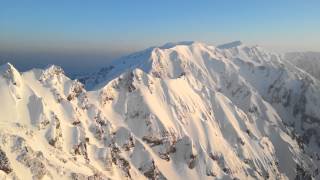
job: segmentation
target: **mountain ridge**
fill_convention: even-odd
[[[62,69],[56,66],[50,66],[46,70],[36,69],[21,74],[15,73],[21,83],[17,84],[3,75],[13,72],[19,72],[12,66],[3,66],[0,81],[0,95],[5,98],[5,108],[0,111],[1,132],[0,139],[7,142],[0,147],[10,163],[6,169],[13,169],[8,173],[3,174],[4,177],[19,177],[19,170],[29,178],[45,178],[82,179],[89,178],[176,179],[210,179],[214,177],[220,179],[269,179],[318,178],[319,159],[317,141],[320,116],[316,109],[320,106],[319,82],[295,67],[286,64],[279,55],[269,53],[257,46],[248,46],[236,43],[223,49],[197,42],[171,43],[166,45],[147,49],[119,59],[117,62],[90,77],[78,80],[72,80],[65,76]]]

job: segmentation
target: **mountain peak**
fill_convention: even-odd
[[[231,42],[216,46],[220,49],[228,49],[237,47],[242,45],[244,44],[240,41],[235,41]]]
[[[44,70],[48,73],[53,74],[64,74],[64,69],[63,71],[62,67],[55,65],[50,65]]]
[[[17,86],[20,86],[21,82],[21,76],[20,72],[10,63],[8,62],[0,66],[0,73],[6,80],[7,78],[7,81]]]
[[[318,157],[319,147],[320,97],[320,82],[313,80],[310,76],[255,47],[244,46],[239,42],[229,43],[223,47],[232,49],[218,49],[204,43],[192,42],[168,43],[165,49],[154,47],[121,58],[84,81],[94,88],[87,91],[79,81],[70,80],[59,66],[52,65],[43,70],[39,69],[24,73],[21,77],[10,63],[1,66],[0,79],[0,95],[1,99],[0,118],[0,138],[7,141],[0,146],[0,176],[9,179],[19,178],[24,179],[40,178],[45,179],[93,179],[168,179],[281,179],[307,179],[313,175],[315,179],[320,179]]]
[[[12,69],[17,71],[15,68],[11,63],[7,62],[7,63],[1,65],[0,68],[0,72],[3,72],[9,70],[7,69]]]
[[[178,46],[190,46],[196,44],[204,44],[204,43],[197,41],[181,41],[177,42],[170,42],[166,43],[163,45],[158,47],[158,48],[163,49],[168,49]]]
[[[0,73],[3,74],[7,74],[7,77],[10,73],[10,76],[18,76],[19,78],[20,74],[19,71],[10,63],[8,62],[0,66]]]
[[[63,75],[65,74],[63,70],[60,66],[54,65],[50,65],[44,70],[43,71],[43,72],[40,78],[41,80],[45,80],[53,77]]]

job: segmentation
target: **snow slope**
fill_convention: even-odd
[[[319,133],[320,82],[289,63],[284,62],[278,55],[268,53],[258,46],[249,47],[239,41],[215,47],[198,42],[169,43],[159,47],[153,47],[119,59],[109,66],[90,76],[80,79],[85,85],[76,80],[68,79],[60,67],[51,66],[44,70],[34,69],[20,74],[11,64],[2,65],[0,71],[0,96],[3,100],[0,110],[0,168],[3,172],[0,177],[27,179],[196,179],[295,179],[320,178],[318,174],[319,162]]]

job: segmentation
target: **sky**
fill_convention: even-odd
[[[163,44],[167,42],[186,41],[192,40],[205,42],[212,45],[238,40],[250,45],[256,44],[276,52],[297,51],[320,51],[320,0],[204,0],[163,0],[159,1],[147,0],[57,0],[53,1],[47,0],[0,0],[0,63],[10,61],[21,71],[36,67],[43,67],[49,64],[56,64],[61,66],[69,73],[81,73],[93,71],[119,57],[152,46]]]

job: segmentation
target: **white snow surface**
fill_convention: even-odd
[[[20,74],[10,63],[0,66],[0,96],[2,101],[0,111],[0,179],[185,179],[282,179],[307,178],[319,179],[318,170],[320,166],[319,142],[320,104],[320,82],[295,66],[282,60],[279,55],[270,53],[257,46],[249,46],[237,41],[216,47],[199,42],[189,42],[171,43],[158,47],[153,47],[116,60],[113,64],[90,76],[80,79],[83,83],[68,78],[60,67],[52,65],[45,69],[34,69]],[[6,157],[1,159],[1,150]]]

